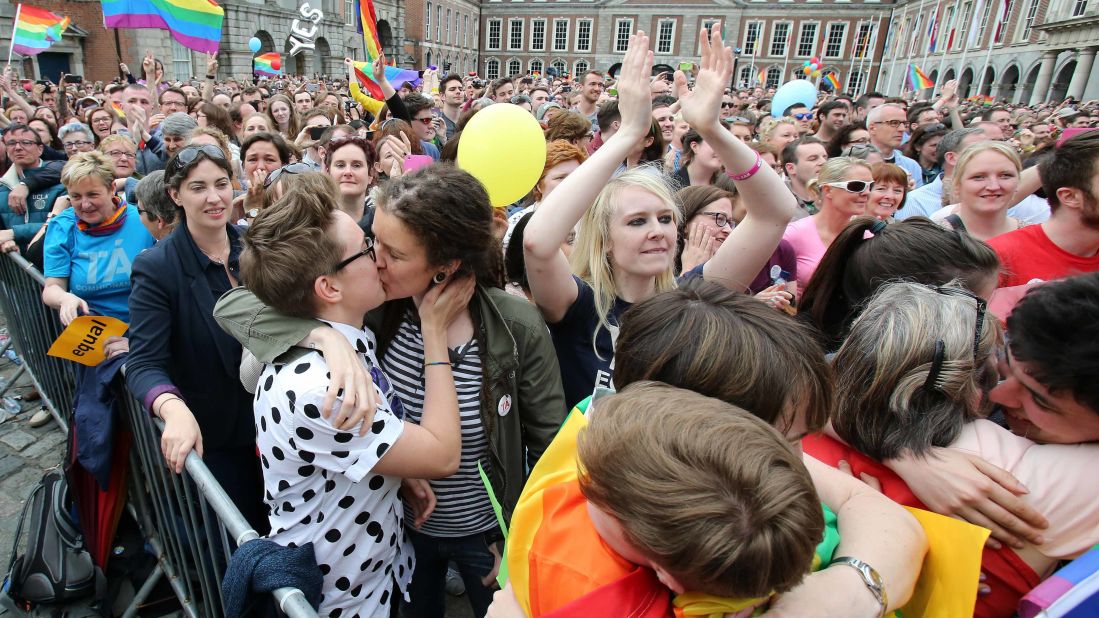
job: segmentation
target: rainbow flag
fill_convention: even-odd
[[[766,82],[766,72],[765,68],[760,68],[757,78],[759,86],[765,86]]]
[[[1041,614],[1052,617],[1067,616],[1094,616],[1099,610],[1099,544],[1050,576],[1020,600],[1018,615],[1022,618],[1033,618]]]
[[[282,74],[280,53],[275,52],[270,52],[256,56],[254,60],[254,74],[265,77],[274,77]]]
[[[47,49],[53,44],[61,40],[62,34],[67,28],[71,22],[70,17],[62,17],[42,8],[26,5],[18,5],[17,10],[17,18],[12,39],[12,51],[28,56],[36,55]]]
[[[933,87],[934,83],[919,67],[913,64],[909,64],[907,80],[909,85],[914,92]]]
[[[225,11],[212,0],[102,0],[105,27],[112,28],[140,29],[147,28],[168,30],[173,38],[183,46],[195,51],[214,54],[218,51]]]
[[[824,80],[832,86],[833,92],[838,93],[840,88],[840,83],[836,74],[830,72],[824,76]]]
[[[360,84],[370,97],[382,101],[386,100],[379,86],[372,78],[372,62],[354,61],[354,73]],[[400,88],[402,84],[409,83],[414,87],[420,84],[422,79],[417,71],[402,69],[388,65],[385,69],[386,79],[396,88]]]

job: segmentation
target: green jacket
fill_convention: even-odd
[[[481,418],[488,434],[492,460],[490,481],[508,522],[529,473],[552,440],[567,414],[559,367],[548,329],[542,317],[533,305],[500,289],[478,286],[469,308],[482,346],[486,379],[482,389]],[[216,304],[214,316],[220,326],[264,363],[272,362],[292,349],[318,325],[318,321],[287,317],[266,306],[247,289],[239,287],[226,293]],[[379,338],[379,360],[388,345],[380,329],[385,306],[366,315],[366,324]]]

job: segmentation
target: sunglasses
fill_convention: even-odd
[[[875,185],[874,181],[850,180],[849,181],[826,183],[821,183],[826,186],[838,188],[850,193],[861,193],[871,191]]]
[[[374,242],[372,238],[368,236],[365,237],[366,247],[360,251],[345,259],[339,262],[334,266],[333,273],[338,272],[360,257],[369,256],[372,261],[376,261],[376,256],[374,246]]]
[[[174,169],[170,174],[166,172],[166,176],[171,176],[184,169],[199,160],[199,155],[204,155],[209,158],[220,161],[227,161],[223,152],[219,147],[209,144],[203,144],[201,145],[189,145],[180,150],[169,162]]]
[[[792,116],[797,120],[801,121],[805,121],[812,120],[814,116],[814,114],[810,112],[806,113],[796,113]]]
[[[956,296],[974,300],[976,304],[976,317],[972,350],[974,363],[976,363],[979,351],[979,344],[983,330],[984,320],[987,309],[987,301],[970,291],[960,288],[937,286],[926,286],[932,290],[942,295]],[[931,368],[925,381],[925,387],[940,389],[939,376],[944,362],[945,346],[944,340],[936,340],[934,355]]]
[[[414,120],[419,122],[425,125],[431,125],[433,122],[433,117],[429,116],[430,117],[416,118]]]
[[[283,174],[292,175],[314,171],[312,167],[306,163],[298,162],[280,167],[268,174],[263,184],[263,188],[266,189],[274,185]]]
[[[730,109],[734,107],[734,104],[731,102],[722,102],[721,104],[721,108],[724,109]]]

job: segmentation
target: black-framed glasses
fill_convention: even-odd
[[[9,148],[13,148],[19,146],[25,148],[29,148],[41,145],[41,142],[32,140],[4,140],[4,145]]]
[[[95,142],[84,140],[76,140],[62,143],[65,150],[78,149],[85,146],[91,145]]]
[[[722,228],[728,226],[732,229],[737,223],[724,213],[704,211],[697,214],[705,215],[713,218],[714,222],[717,227]]]
[[[872,124],[887,125],[894,129],[900,128],[906,121],[902,120],[890,120],[886,121],[878,121]]]
[[[838,188],[850,193],[861,193],[871,191],[875,185],[874,181],[851,180],[846,181],[826,183],[821,183],[826,186]]]
[[[811,111],[806,113],[796,113],[792,115],[796,120],[803,121],[808,121],[813,119],[814,115]]]
[[[976,365],[979,351],[980,340],[983,332],[987,303],[983,298],[966,289],[954,287],[927,285],[928,288],[940,294],[961,297],[974,300],[976,304],[976,316],[972,348],[973,360]],[[945,344],[941,339],[936,342],[932,365],[924,385],[929,388],[940,388],[939,378],[944,360]]]
[[[365,237],[366,247],[360,251],[345,259],[337,263],[333,269],[333,273],[338,272],[360,257],[369,256],[372,261],[376,261],[376,256],[373,238],[369,236]]]
[[[166,176],[170,177],[189,166],[197,160],[200,154],[219,161],[227,161],[224,152],[218,147],[211,144],[203,144],[199,145],[189,145],[183,148],[173,156],[169,163],[175,162],[171,174],[166,169]]]
[[[263,183],[263,188],[266,189],[275,184],[281,176],[285,174],[289,175],[300,174],[308,172],[315,171],[309,164],[301,162],[296,162],[278,168],[269,173]]]

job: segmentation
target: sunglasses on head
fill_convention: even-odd
[[[183,148],[175,155],[176,167],[181,168],[185,167],[195,162],[199,155],[203,154],[210,158],[222,161],[226,161],[224,153],[220,148],[211,144],[204,144],[200,145],[190,145]]]
[[[298,162],[286,165],[276,169],[269,173],[263,183],[263,188],[266,189],[275,184],[281,176],[285,174],[290,175],[300,174],[312,171],[314,171],[312,167],[306,163]]]
[[[828,183],[822,183],[826,186],[838,188],[850,193],[861,193],[871,191],[876,183],[871,181],[853,180]]]

